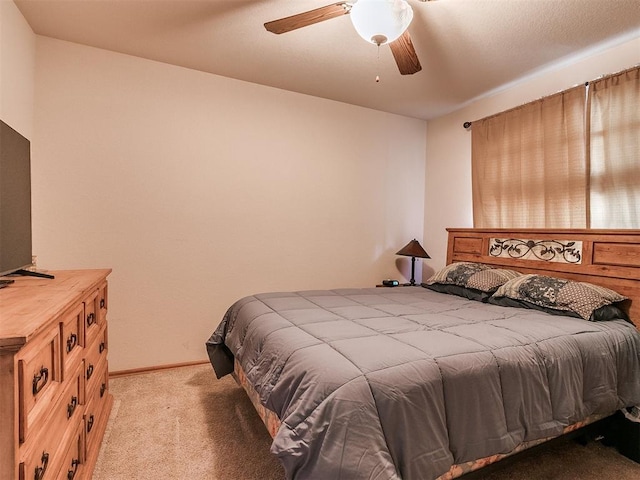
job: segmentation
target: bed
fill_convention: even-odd
[[[428,286],[264,293],[243,298],[230,307],[206,346],[217,377],[232,373],[248,394],[272,436],[272,452],[280,458],[289,479],[452,479],[525,449],[610,416],[624,408],[640,404],[640,241],[640,231],[448,229],[447,267],[433,277],[440,280]],[[527,297],[511,295],[525,290]]]

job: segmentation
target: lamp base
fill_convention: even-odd
[[[411,257],[411,278],[409,284],[410,286],[414,286],[415,284],[415,265],[416,259],[415,257]]]

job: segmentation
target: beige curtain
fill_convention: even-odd
[[[590,157],[591,169],[590,182],[591,228],[640,228],[640,68],[634,68],[590,83],[591,114],[590,119]]]
[[[586,228],[587,179],[585,145],[585,86],[580,86],[472,123],[472,178],[474,226],[478,228]]]

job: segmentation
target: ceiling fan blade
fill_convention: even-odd
[[[399,38],[389,44],[394,57],[398,66],[399,70],[402,75],[410,75],[418,72],[422,70],[420,62],[418,58],[409,34],[407,29]]]
[[[348,14],[350,10],[350,5],[345,2],[340,2],[315,9],[299,14],[268,22],[264,24],[265,28],[270,32],[277,34],[281,34],[303,27],[327,20],[343,15]]]

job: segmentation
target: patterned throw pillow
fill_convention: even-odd
[[[497,289],[493,296],[495,298],[505,297],[532,303],[539,306],[563,311],[572,312],[587,320],[591,318],[593,312],[601,307],[626,300],[627,298],[612,290],[588,283],[540,275],[528,274],[509,281]]]
[[[453,285],[491,293],[506,282],[521,275],[520,273],[510,270],[500,269],[494,268],[489,265],[471,262],[459,262],[450,264],[435,274],[424,283],[428,286],[438,284]]]

